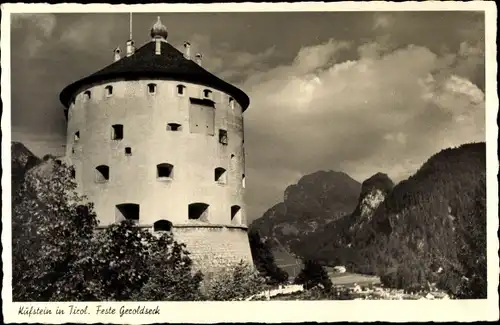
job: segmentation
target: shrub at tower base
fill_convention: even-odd
[[[96,216],[93,212],[91,204],[84,203],[83,198],[77,195],[75,191],[76,186],[67,167],[46,161],[27,174],[23,182],[14,195],[12,221],[13,253],[13,301],[90,301],[157,300],[195,300],[199,295],[199,286],[203,275],[191,271],[191,261],[183,245],[177,243],[167,234],[155,236],[126,222],[112,226],[101,232],[95,232]]]
[[[75,193],[76,185],[67,166],[56,164],[53,159],[47,158],[44,162],[27,173],[13,196],[12,234],[13,242],[13,301],[151,301],[238,300],[261,291],[264,285],[264,280],[255,269],[243,262],[210,278],[202,289],[203,274],[192,269],[192,262],[184,245],[177,243],[169,233],[153,234],[127,221],[107,227],[104,231],[96,231],[97,221],[92,205]]]

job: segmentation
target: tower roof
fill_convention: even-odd
[[[159,78],[201,84],[218,89],[227,93],[233,97],[240,103],[244,112],[249,105],[249,98],[242,90],[226,82],[209,72],[193,61],[184,57],[184,54],[165,41],[160,42],[161,50],[161,54],[155,54],[155,49],[156,43],[152,40],[134,52],[133,55],[125,57],[96,72],[65,87],[60,94],[60,100],[65,107],[69,107],[72,98],[76,92],[86,85],[97,82],[122,78],[149,78]]]

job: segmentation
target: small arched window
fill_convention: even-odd
[[[95,181],[98,183],[104,183],[108,181],[109,179],[109,166],[105,165],[100,165],[95,168]]]
[[[181,131],[181,124],[175,123],[168,123],[167,126],[167,131]]]
[[[166,163],[162,163],[157,165],[157,178],[160,179],[173,178],[173,170],[174,166],[171,164]]]
[[[147,85],[149,94],[154,94],[156,93],[157,85],[153,83],[151,83]]]
[[[74,141],[75,143],[79,141],[80,137],[80,132],[78,131],[77,130],[74,134]]]
[[[139,204],[131,203],[122,203],[124,204],[119,204],[115,206],[115,221],[119,222],[125,220],[130,220],[136,223],[139,221],[140,213],[140,208]]]
[[[163,219],[156,221],[153,225],[153,231],[156,232],[161,232],[159,231],[166,232],[170,232],[172,227],[172,223],[170,221]]]
[[[226,176],[226,169],[222,168],[223,167],[219,167],[214,170],[214,179],[217,183],[222,185],[227,183]]]
[[[204,89],[203,92],[203,94],[204,98],[209,99],[213,98],[212,97],[212,91],[208,89]]]
[[[245,174],[242,174],[242,187],[245,188],[246,184],[245,178]]]
[[[208,221],[209,205],[205,203],[193,203],[188,205],[188,219],[193,220]]]
[[[88,90],[84,92],[84,100],[86,101],[91,99],[91,92]]]
[[[185,94],[185,90],[186,86],[182,85],[177,85],[177,93],[179,96],[183,96]]]
[[[234,100],[231,96],[229,99],[229,104],[230,108],[234,110],[235,106]]]
[[[231,220],[238,220],[238,222],[241,222],[241,207],[237,205],[233,205],[232,207],[231,205]]]
[[[113,87],[110,85],[109,85],[105,87],[105,92],[107,97],[109,97],[113,95]]]

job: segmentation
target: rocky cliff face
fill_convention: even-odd
[[[320,171],[303,177],[296,184],[291,185],[284,191],[284,201],[277,204],[264,213],[262,217],[254,221],[250,226],[251,230],[257,230],[263,239],[272,240],[274,246],[279,245],[288,248],[294,243],[298,242],[309,233],[317,231],[325,227],[329,223],[352,211],[356,205],[361,185],[345,173],[330,171]]]
[[[347,236],[345,245],[351,247],[356,240],[357,237],[364,236],[365,226],[371,222],[378,208],[383,203],[394,187],[394,184],[387,174],[377,173],[363,182],[360,196],[356,208],[351,215],[347,217],[348,227]]]
[[[367,231],[366,226],[370,224],[377,210],[391,191],[394,185],[392,181],[386,174],[381,173],[377,173],[364,181],[361,186],[361,191],[357,200],[357,204],[351,212],[330,223],[326,224],[325,227],[314,232],[309,233],[303,240],[300,245],[295,245],[291,248],[295,253],[301,256],[307,256],[321,260],[328,260],[328,256],[332,255],[331,248],[349,248],[356,244],[357,238],[361,238],[367,235]]]
[[[24,178],[25,174],[31,169],[39,164],[42,160],[36,156],[20,142],[11,142],[11,160],[12,182],[12,190],[13,194],[17,188]]]

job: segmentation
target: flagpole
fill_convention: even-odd
[[[132,40],[132,12],[130,12],[129,15],[129,39]]]

